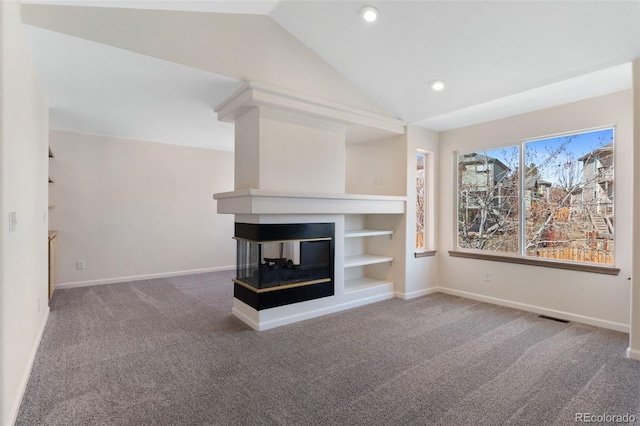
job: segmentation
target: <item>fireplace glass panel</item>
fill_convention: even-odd
[[[331,239],[323,239],[257,242],[237,238],[237,280],[257,289],[262,289],[295,284],[331,281]]]

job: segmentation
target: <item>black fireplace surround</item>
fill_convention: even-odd
[[[234,297],[257,310],[265,309],[334,295],[334,240],[335,228],[334,223],[255,224],[243,223],[235,223],[235,238],[237,242],[237,267],[234,282]]]

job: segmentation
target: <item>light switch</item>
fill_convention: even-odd
[[[9,212],[9,232],[13,232],[16,230],[16,226],[18,222],[16,212]]]

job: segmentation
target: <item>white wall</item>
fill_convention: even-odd
[[[2,384],[0,388],[2,393],[0,423],[4,425],[14,422],[48,312],[47,205],[47,145],[48,109],[35,73],[23,27],[21,23],[19,2],[9,1],[0,3],[1,19],[0,45],[2,50],[1,70],[1,100],[0,114],[2,126],[0,152],[2,198],[0,212],[2,225],[0,259],[1,270],[0,291],[1,350],[0,357]],[[16,212],[19,223],[14,232],[8,232],[8,212]]]
[[[427,153],[426,173],[427,217],[427,242],[431,241],[427,248],[434,249],[438,236],[438,227],[434,226],[438,223],[438,187],[434,180],[438,178],[439,158],[439,138],[438,133],[415,126],[407,126],[407,142],[406,161],[407,165],[406,182],[407,203],[406,216],[406,243],[405,247],[406,259],[404,288],[397,288],[398,296],[404,298],[416,297],[427,293],[438,286],[438,261],[444,254],[440,252],[434,256],[416,258],[414,255],[416,251],[415,245],[416,219],[416,159],[417,151],[421,150]]]
[[[59,230],[59,286],[67,286],[113,282],[157,275],[194,272],[235,266],[235,245],[233,239],[233,216],[217,215],[213,193],[233,190],[233,153],[149,142],[57,131],[50,131],[50,141],[54,152],[55,208],[52,213],[51,228]],[[76,261],[85,261],[85,270],[76,270]]]
[[[277,191],[329,193],[344,193],[345,183],[345,126],[298,114],[261,107],[250,110],[235,120],[235,175],[234,190],[255,189]]]
[[[344,171],[345,167],[345,130],[344,126],[318,119],[318,120],[297,114],[262,108],[260,112],[259,170],[260,176],[259,189],[289,191],[293,192],[344,193],[345,183]]]
[[[405,179],[407,167],[406,160],[406,134],[390,138],[366,143],[351,143],[346,145],[345,191],[349,194],[386,195],[404,196],[407,190]]]
[[[251,189],[258,189],[260,186],[260,152],[259,148],[260,136],[260,108],[253,108],[238,118],[237,117],[234,125],[235,151],[234,160],[235,164],[234,171],[234,190]]]
[[[632,283],[630,316],[631,318],[630,343],[628,356],[634,359],[640,360],[640,279],[633,279]],[[633,62],[632,72],[633,90],[633,121],[634,125],[633,136],[634,143],[633,158],[636,165],[640,164],[640,59]],[[635,225],[633,229],[633,244],[632,248],[633,258],[633,273],[637,276],[640,272],[640,226]],[[634,181],[633,193],[634,212],[640,212],[640,172],[636,169],[633,177]]]
[[[632,232],[633,149],[632,132],[632,95],[630,90],[609,95],[440,133],[440,225],[439,252],[440,264],[439,285],[452,292],[525,309],[553,314],[557,316],[626,331],[629,324],[629,299],[631,268]],[[616,265],[622,271],[616,276],[470,259],[448,257],[447,251],[454,249],[454,217],[455,211],[454,164],[455,152],[498,147],[523,139],[616,124],[615,156],[616,178]],[[484,271],[492,271],[492,282],[483,282]]]

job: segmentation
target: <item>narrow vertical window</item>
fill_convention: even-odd
[[[426,154],[418,151],[416,158],[416,162],[417,166],[416,171],[416,249],[427,249],[426,226],[426,207],[427,200],[426,195]]]

